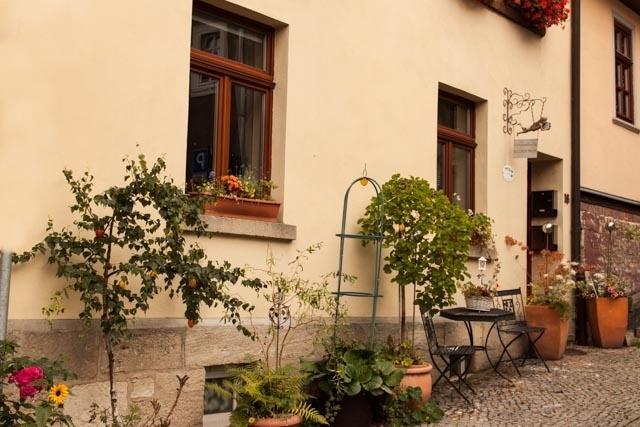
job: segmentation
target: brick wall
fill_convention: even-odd
[[[609,240],[609,233],[605,227],[607,221],[614,220],[622,226],[613,231],[611,236],[612,270],[632,285],[630,312],[630,328],[640,327],[640,239],[631,237],[624,231],[629,230],[640,231],[640,213],[633,213],[588,202],[581,202],[582,243],[582,258],[584,262],[601,266],[604,270],[605,258]]]

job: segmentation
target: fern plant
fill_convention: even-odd
[[[230,418],[230,427],[247,427],[253,424],[258,418],[286,418],[297,415],[309,422],[317,424],[328,424],[325,418],[307,402],[308,397],[303,389],[305,378],[289,365],[269,370],[263,362],[243,367],[230,369],[231,379],[223,382],[222,386],[215,384],[207,385],[213,392],[228,398],[235,398],[236,406]]]

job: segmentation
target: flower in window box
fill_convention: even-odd
[[[570,10],[568,6],[569,0],[505,0],[506,4],[519,11],[523,18],[533,27],[540,30],[548,28],[554,25],[564,25],[569,16]]]

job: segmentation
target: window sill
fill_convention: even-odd
[[[207,232],[214,234],[245,237],[270,240],[292,241],[296,239],[297,235],[297,231],[296,226],[282,223],[245,219],[225,217],[210,215],[201,215],[200,217],[207,225]]]
[[[477,246],[471,246],[469,251],[468,258],[470,260],[476,260],[484,256],[489,262],[497,260],[497,253],[496,249],[489,249]]]
[[[634,133],[639,134],[640,134],[640,128],[639,128],[632,124],[616,117],[612,117],[612,123],[619,126],[624,128]]]
[[[521,16],[519,12],[511,7],[504,3],[504,0],[480,0],[483,4],[492,10],[521,26],[527,29],[533,33],[540,37],[544,37],[546,33],[546,30],[541,30],[533,27]]]

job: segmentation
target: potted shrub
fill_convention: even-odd
[[[390,334],[387,339],[387,344],[382,351],[394,362],[395,366],[403,370],[404,374],[400,384],[403,389],[417,388],[421,391],[419,400],[426,403],[431,395],[432,387],[432,379],[431,377],[432,365],[418,355],[412,342],[408,340],[400,343],[395,343],[392,336]]]
[[[330,319],[327,313],[334,312],[335,300],[329,290],[328,275],[317,281],[312,281],[302,277],[303,265],[310,255],[321,248],[319,243],[300,251],[289,264],[289,271],[281,272],[276,270],[274,258],[270,248],[268,252],[266,270],[254,270],[258,275],[262,274],[266,289],[259,294],[269,305],[268,317],[270,321],[266,333],[261,333],[252,323],[253,335],[261,347],[261,360],[249,366],[230,370],[233,378],[222,387],[210,386],[214,392],[229,397],[236,397],[236,406],[231,415],[231,427],[297,426],[305,420],[318,424],[327,424],[325,418],[307,402],[308,397],[304,390],[305,375],[290,365],[284,363],[288,341],[297,329],[304,327],[318,329],[323,327],[324,319]]]
[[[384,235],[383,246],[390,250],[384,259],[384,273],[393,274],[391,281],[399,286],[400,304],[399,312],[400,322],[400,343],[407,342],[406,318],[406,286],[413,286],[413,327],[415,324],[415,306],[419,305],[433,315],[441,308],[451,304],[459,281],[467,277],[466,266],[469,250],[471,227],[469,217],[461,208],[451,202],[443,193],[432,188],[426,180],[416,177],[405,178],[395,173],[382,187],[384,222]],[[379,221],[378,210],[379,203],[374,199],[366,209],[364,217],[359,220],[363,233],[372,234],[376,232]],[[420,386],[424,391],[431,389],[430,364],[412,365],[407,370],[408,377],[415,371],[422,377]],[[414,342],[413,338],[409,341],[411,348]]]
[[[525,313],[528,325],[545,328],[545,332],[536,343],[536,347],[542,357],[547,360],[556,360],[563,357],[568,337],[568,320],[570,313],[570,306],[567,298],[570,290],[575,287],[574,277],[575,273],[571,264],[563,260],[563,254],[559,252],[553,252],[544,249],[541,253],[544,269],[539,276],[531,285],[532,292],[525,307]],[[532,339],[538,338],[536,334]]]
[[[270,180],[258,178],[251,172],[245,172],[238,175],[226,175],[219,178],[214,177],[198,186],[195,194],[203,195],[203,209],[205,213],[220,216],[259,220],[276,222],[281,203],[271,200],[271,191],[276,188],[275,184]]]
[[[598,347],[611,348],[618,348],[623,346],[628,324],[628,295],[630,288],[628,284],[618,277],[612,274],[608,275],[600,272],[593,272],[586,270],[584,280],[578,282],[577,286],[582,297],[587,298],[587,311],[593,344]]]
[[[331,426],[338,427],[368,426],[373,424],[374,416],[374,404],[376,399],[393,394],[393,390],[400,382],[403,376],[403,371],[395,367],[393,362],[382,352],[366,348],[362,343],[336,343],[327,348],[326,356],[320,361],[303,363],[303,370],[309,375],[308,380],[309,387],[320,402],[325,402],[324,411],[325,417]]]

